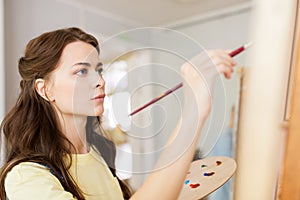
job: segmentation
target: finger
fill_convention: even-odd
[[[214,63],[216,64],[219,59],[223,59],[229,62],[231,66],[235,66],[236,65],[236,61],[230,56],[228,52],[230,51],[218,50],[213,50],[209,52],[209,56]]]
[[[224,64],[219,64],[215,67],[217,67],[217,71],[220,73],[230,73],[230,69]]]
[[[234,61],[233,57],[230,56],[230,53],[234,50],[228,49],[226,50],[219,50],[218,52],[221,57],[227,60],[231,63],[232,66],[235,66],[237,64],[235,60]]]
[[[227,79],[231,78],[231,75],[234,71],[233,67],[227,65],[221,64],[218,66],[218,71],[219,73],[223,73],[226,79],[227,77]]]
[[[230,62],[231,64],[231,66],[236,66],[237,63],[236,62],[227,52],[226,54],[223,54],[219,55],[223,57],[221,58],[223,58]]]
[[[231,74],[224,74],[226,79],[230,79],[231,78]]]
[[[229,54],[235,50],[230,49],[226,49],[225,51],[228,55]]]
[[[224,75],[226,79],[230,79],[232,74],[233,74],[234,70],[231,66],[229,69],[229,71],[224,72]]]
[[[230,75],[233,71],[232,67],[228,66],[228,64],[220,63],[214,67],[216,68],[218,74],[223,74],[226,76],[224,77],[229,77]]]
[[[216,57],[212,60],[216,67],[218,67],[218,65],[224,65],[231,68],[233,67],[233,65],[231,61],[232,60],[224,59],[223,57],[217,56],[219,57]]]

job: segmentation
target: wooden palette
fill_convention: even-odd
[[[220,156],[215,157],[209,157],[199,160],[192,162],[190,169],[184,182],[182,190],[178,199],[181,200],[198,200],[208,195],[223,185],[227,180],[231,178],[234,173],[236,169],[236,162],[232,158]]]

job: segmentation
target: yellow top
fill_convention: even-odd
[[[58,179],[45,167],[39,164],[31,162],[24,162],[15,166],[7,175],[5,181],[5,188],[7,196],[9,200],[33,200],[37,199],[52,200],[67,200],[74,199],[73,195],[69,192],[65,191]],[[81,154],[73,155],[73,161],[70,170],[71,175],[82,190],[87,200],[99,200],[103,199],[107,200],[112,199],[114,200],[123,199],[122,192],[117,179],[112,174],[104,160],[95,149],[91,148],[90,152],[86,154]]]

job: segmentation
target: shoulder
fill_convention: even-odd
[[[26,196],[26,199],[41,199],[42,196],[44,200],[45,199],[62,199],[60,197],[64,196],[63,200],[64,199],[73,199],[72,195],[65,191],[58,179],[50,172],[48,168],[44,166],[37,163],[31,162],[23,162],[11,168],[13,169],[6,175],[5,181],[5,190],[7,195],[9,199],[24,199]]]
[[[37,177],[40,177],[41,175],[51,179],[55,182],[56,182],[55,177],[50,172],[48,168],[40,164],[32,162],[23,162],[13,167],[11,171],[9,172],[8,173],[6,177],[5,182],[7,184],[11,183],[11,181],[13,182],[30,179]]]

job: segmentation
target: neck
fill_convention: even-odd
[[[62,131],[71,143],[74,145],[75,149],[71,149],[71,153],[76,154],[84,154],[89,152],[89,146],[87,143],[86,133],[86,129],[85,129],[87,121],[87,117],[85,116],[67,115],[64,115],[60,116],[60,122],[62,129]]]

